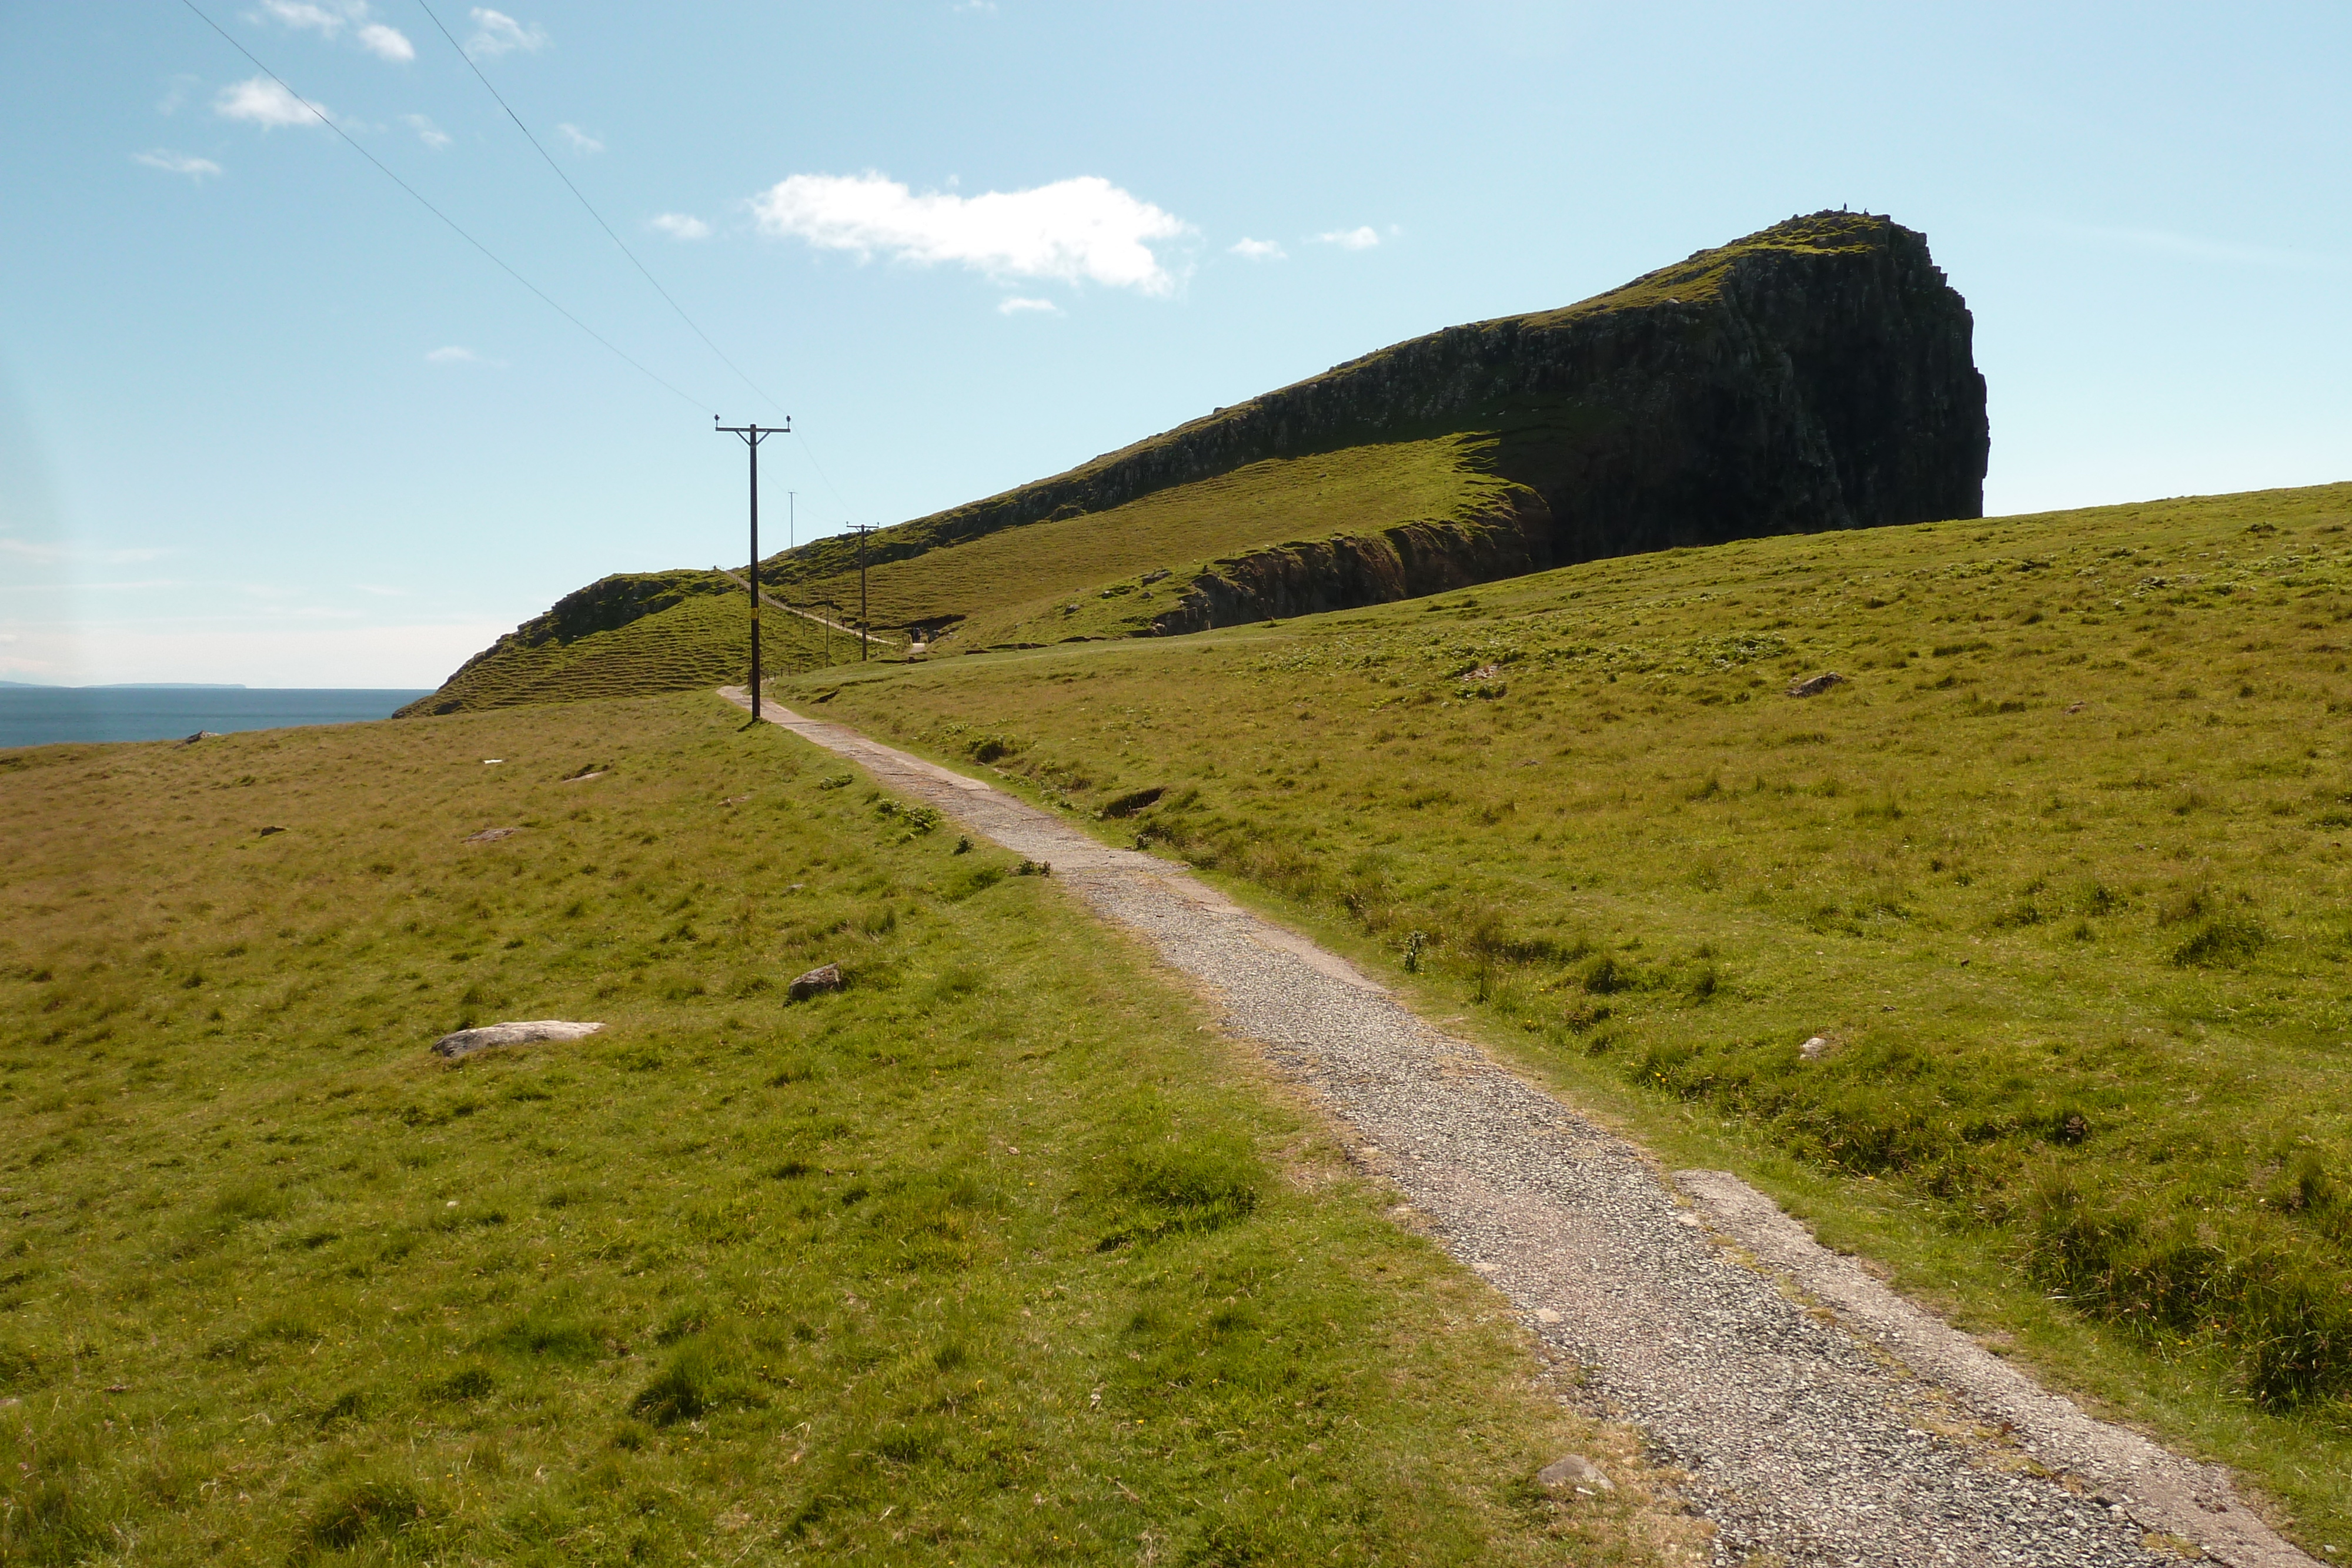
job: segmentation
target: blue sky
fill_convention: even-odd
[[[793,413],[801,434],[765,449],[763,541],[781,545],[790,489],[802,536],[914,516],[1017,484],[1377,347],[1454,322],[1559,305],[1798,212],[1851,204],[1920,228],[1974,311],[1994,423],[1988,507],[2005,512],[2352,478],[2352,12],[2341,6],[1047,5],[1009,0],[814,6],[431,1],[455,47],[416,0],[198,0],[210,17],[516,271],[677,391],[620,361],[489,262],[296,104],[179,0],[0,7],[0,679],[424,686],[562,593],[607,572],[741,559],[742,454],[709,426]],[[772,402],[750,389],[650,287],[482,88],[461,47],[678,304]]]

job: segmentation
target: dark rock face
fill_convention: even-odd
[[[1462,522],[1415,522],[1368,536],[1347,536],[1275,547],[1219,561],[1191,582],[1179,604],[1153,621],[1153,634],[1174,634],[1263,620],[1382,603],[1532,572],[1550,564],[1551,519],[1540,495],[1519,489],[1506,506]]]
[[[1157,490],[1216,476],[1254,462],[1456,431],[1491,432],[1499,441],[1496,469],[1539,497],[1545,536],[1528,538],[1528,570],[1604,556],[1770,534],[1980,516],[1989,444],[1984,383],[1972,361],[1972,318],[1931,259],[1924,236],[1876,215],[1824,213],[1790,221],[1565,309],[1461,326],[1393,346],[1034,484],[870,536],[871,559],[897,559],[1031,522],[1101,511]],[[1343,590],[1300,589],[1289,566],[1256,560],[1244,575],[1269,584],[1253,601],[1326,608],[1369,601]],[[849,546],[824,540],[798,553],[787,572],[823,575],[845,568]],[[1336,570],[1383,577],[1378,546],[1337,549]],[[1412,592],[1453,586],[1469,562]],[[1181,614],[1167,629],[1197,629]]]

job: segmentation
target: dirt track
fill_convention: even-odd
[[[2147,1564],[2181,1560],[2168,1536],[2232,1565],[2313,1564],[2237,1500],[2224,1475],[2091,1417],[1830,1252],[1757,1191],[1724,1172],[1661,1173],[1636,1149],[1496,1063],[1478,1047],[1433,1029],[1338,956],[1241,909],[1168,862],[1108,847],[1000,790],[834,726],[767,705],[765,717],[866,768],[886,788],[936,806],[971,831],[1052,868],[1097,914],[1135,932],[1225,1007],[1227,1026],[1315,1093],[1358,1158],[1396,1185],[1451,1252],[1504,1292],[1533,1329],[1582,1364],[1603,1407],[1643,1430],[1662,1459],[1686,1471],[1688,1500],[1715,1523],[1721,1563]]]

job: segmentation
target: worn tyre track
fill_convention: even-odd
[[[1106,846],[994,788],[826,723],[767,705],[766,716],[1015,852],[1045,862],[1097,913],[1138,933],[1223,1004],[1229,1027],[1318,1096],[1360,1159],[1398,1186],[1447,1248],[1505,1294],[1534,1330],[1588,1368],[1587,1386],[1688,1475],[1689,1501],[1716,1523],[1717,1560],[1821,1564],[2145,1564],[2179,1562],[2185,1542],[2240,1568],[2313,1564],[2237,1499],[2226,1476],[2086,1415],[1821,1246],[1767,1198],[1726,1172],[1661,1173],[1634,1148],[1499,1066],[1478,1047],[1430,1027],[1338,956],[1244,911],[1166,861]]]

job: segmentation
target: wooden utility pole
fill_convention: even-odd
[[[782,426],[761,427],[755,423],[743,427],[719,426],[719,416],[713,415],[716,433],[737,434],[748,446],[750,462],[750,567],[747,574],[751,604],[751,707],[754,722],[761,716],[761,649],[760,619],[758,471],[757,455],[760,443],[772,434],[790,433],[790,416]]]
[[[866,580],[867,568],[866,537],[873,531],[875,525],[856,526],[858,538],[858,562],[860,577],[860,663],[866,662],[870,635]]]

